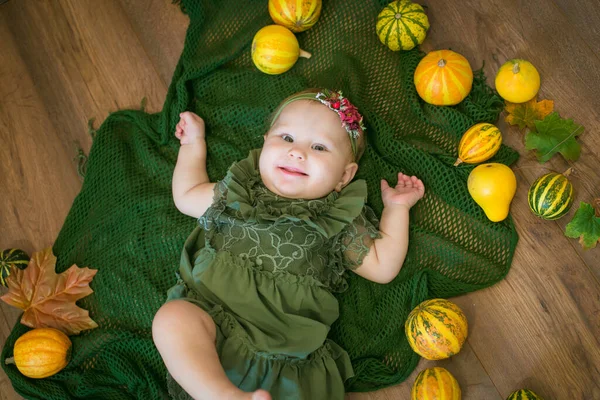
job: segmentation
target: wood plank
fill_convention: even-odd
[[[9,27],[21,44],[19,50],[43,98],[53,123],[59,132],[64,132],[64,143],[73,151],[72,141],[79,142],[87,152],[92,142],[87,133],[87,121],[91,118],[96,118],[96,128],[110,112],[126,108],[139,108],[143,97],[147,98],[146,111],[151,112],[161,111],[167,87],[158,75],[120,5],[116,0],[107,0],[100,4],[90,1],[61,0],[49,2],[9,2],[4,7]]]
[[[187,15],[183,14],[178,6],[164,0],[149,0],[142,3],[134,0],[119,0],[119,1],[149,57],[165,84],[169,86],[175,68],[183,49],[186,32],[189,24],[189,19]]]
[[[580,0],[576,1],[564,0],[554,0],[555,4],[568,19],[573,30],[577,33],[595,54],[600,64],[600,26],[597,21],[600,21],[600,8],[597,0]]]

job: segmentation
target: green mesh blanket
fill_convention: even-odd
[[[23,377],[14,366],[4,366],[4,359],[11,356],[15,340],[29,328],[17,323],[2,350],[1,363],[17,392],[28,399],[166,399],[165,368],[151,338],[151,324],[154,314],[166,299],[166,290],[174,284],[182,245],[197,222],[176,210],[171,196],[171,180],[179,145],[173,134],[180,111],[193,110],[204,118],[207,126],[208,172],[212,180],[221,179],[232,162],[245,158],[250,149],[261,146],[269,114],[284,97],[308,87],[321,86],[342,89],[364,114],[368,130],[368,146],[357,175],[369,184],[369,204],[380,215],[382,208],[378,182],[382,177],[394,182],[398,171],[419,176],[426,185],[426,195],[411,211],[409,252],[399,277],[388,285],[375,284],[349,273],[350,290],[340,295],[340,317],[329,336],[349,352],[357,376],[347,382],[347,391],[369,391],[403,382],[416,366],[419,357],[411,351],[404,334],[403,324],[410,310],[424,299],[459,295],[493,285],[507,274],[518,238],[511,219],[491,224],[469,195],[465,183],[472,166],[452,167],[461,134],[476,121],[496,122],[503,103],[486,84],[482,72],[477,73],[471,95],[456,107],[434,107],[421,102],[412,84],[413,71],[423,55],[420,51],[392,52],[380,43],[375,32],[375,18],[388,0],[325,1],[320,21],[310,30],[297,35],[302,48],[314,54],[310,60],[300,59],[289,72],[275,77],[260,73],[251,62],[250,47],[255,32],[271,22],[265,1],[233,0],[187,1],[180,4],[191,20],[184,48],[162,111],[152,115],[128,109],[111,114],[98,129],[90,154],[84,183],[54,245],[58,273],[75,264],[99,270],[91,285],[95,292],[77,303],[88,310],[100,327],[73,337],[73,358],[66,369],[54,376],[39,381]],[[504,146],[492,161],[512,164],[519,155]]]

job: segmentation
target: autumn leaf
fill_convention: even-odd
[[[539,162],[543,163],[549,160],[554,154],[558,153],[562,154],[565,159],[574,161],[579,158],[581,149],[576,137],[584,131],[583,127],[574,123],[572,119],[562,119],[557,112],[553,112],[546,117],[541,121],[535,121],[536,131],[531,131],[526,134],[525,141],[526,150],[537,150],[536,155]]]
[[[9,292],[0,298],[8,304],[25,310],[20,322],[32,328],[49,327],[59,329],[68,335],[77,334],[83,330],[95,328],[99,326],[89,317],[89,312],[77,306],[74,302],[94,292],[88,285],[98,271],[87,268],[78,268],[76,264],[57,276],[55,272],[56,257],[52,253],[52,249],[48,248],[42,251],[34,253],[26,269],[22,270],[14,268],[8,280]]]
[[[505,100],[505,110],[508,114],[505,119],[507,123],[514,125],[518,125],[520,129],[528,128],[535,131],[536,127],[534,121],[537,120],[542,120],[553,111],[554,103],[552,100],[543,100],[539,102],[534,98],[529,101],[524,103],[512,103]]]
[[[571,222],[567,223],[565,235],[571,238],[579,238],[579,241],[585,251],[595,247],[600,240],[600,197],[594,200],[593,206],[582,201],[579,208],[576,212]]]

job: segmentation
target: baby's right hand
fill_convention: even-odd
[[[203,119],[193,112],[186,111],[180,114],[180,120],[176,127],[175,135],[180,141],[180,145],[197,143],[199,141],[205,139],[205,124]]]

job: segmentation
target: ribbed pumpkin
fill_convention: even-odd
[[[11,270],[13,266],[22,270],[26,268],[28,265],[30,258],[23,250],[17,249],[9,249],[3,250],[0,254],[0,285],[7,287],[8,285],[6,279],[10,276]]]
[[[502,141],[502,135],[499,129],[494,125],[487,123],[479,123],[468,129],[463,135],[459,143],[458,150],[458,158],[454,165],[454,167],[464,162],[471,164],[479,163],[487,160],[494,156],[500,148]]]
[[[310,54],[300,49],[297,39],[289,29],[279,25],[269,25],[259,30],[254,37],[251,49],[252,59],[257,68],[262,72],[273,75],[283,73],[289,70],[296,62],[300,56],[310,58]]]
[[[434,367],[423,370],[419,373],[412,387],[411,396],[411,400],[461,400],[461,391],[458,383],[451,373],[444,368],[440,367]]]
[[[424,358],[431,360],[438,360],[447,358],[456,354],[461,350],[468,333],[467,319],[462,311],[456,304],[444,299],[431,299],[423,302],[410,312],[405,324],[405,331],[409,344],[415,352]]]
[[[574,199],[574,190],[572,185],[565,175],[552,172],[544,175],[535,180],[529,189],[528,194],[528,203],[532,212],[537,216],[547,220],[555,220],[565,215],[571,207]]]
[[[390,3],[381,11],[377,18],[376,29],[380,41],[394,51],[405,50],[409,50],[422,43],[430,26],[427,15],[426,15],[422,6],[407,0],[398,0]]]
[[[322,7],[322,0],[269,0],[268,7],[269,13],[271,17],[276,24],[281,25],[289,29],[293,32],[302,32],[312,27],[317,21],[320,15]]]
[[[470,65],[467,59],[461,55],[450,50],[439,50],[428,53],[419,63],[414,74],[414,83],[419,96],[428,103],[436,105],[454,105],[460,103],[471,91],[473,79],[473,73]]]
[[[24,334],[16,340],[14,347],[14,357],[5,360],[6,364],[15,364],[20,372],[27,377],[39,379],[54,375],[66,367],[70,359],[71,351],[71,342],[67,335],[57,329],[51,328],[36,328]]]
[[[510,394],[507,400],[543,400],[542,398],[530,390],[526,389],[521,389]]]

